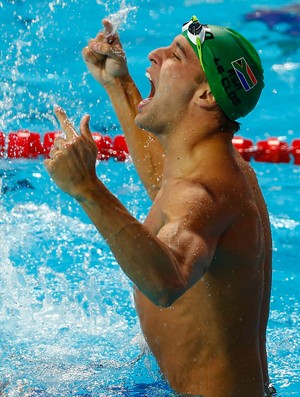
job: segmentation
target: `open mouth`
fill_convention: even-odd
[[[138,105],[137,107],[139,112],[151,101],[155,93],[155,87],[149,72],[145,72],[147,73],[145,74],[148,79],[150,83],[151,87],[150,93],[147,98],[143,99]]]
[[[145,72],[147,73],[145,74],[149,81],[151,86],[151,90],[149,96],[147,97],[151,98],[153,97],[155,93],[155,89],[154,84],[152,80],[151,76],[149,72]]]

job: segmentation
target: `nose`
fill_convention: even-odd
[[[164,59],[167,55],[168,47],[161,47],[150,52],[148,56],[148,59],[152,62],[156,64],[160,65]]]

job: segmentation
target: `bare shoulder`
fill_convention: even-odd
[[[160,192],[159,197],[159,207],[162,212],[164,220],[164,224],[174,221],[189,226],[194,230],[207,235],[213,233],[216,238],[234,225],[239,225],[247,228],[260,227],[261,217],[266,218],[267,216],[266,208],[256,177],[255,173],[249,165],[238,158],[237,161],[233,160],[218,164],[212,165],[201,170],[188,178],[175,179],[165,185]]]
[[[197,209],[197,213],[207,213],[213,212],[217,215],[218,210],[227,211],[225,212],[234,214],[243,200],[248,200],[253,196],[254,190],[259,189],[254,173],[247,166],[244,168],[236,164],[228,165],[216,166],[198,173],[187,178],[176,179],[166,185],[161,192],[162,203],[166,200],[170,209],[174,208],[177,212],[181,210],[185,212],[193,208]],[[235,205],[232,205],[234,200]]]
[[[198,233],[204,236],[216,238],[234,222],[237,215],[237,209],[231,205],[231,201],[229,193],[231,189],[229,186],[225,186],[225,181],[210,180],[195,177],[191,178],[174,180],[162,189],[158,197],[160,210],[163,217],[163,224],[168,224],[172,223],[191,231]]]

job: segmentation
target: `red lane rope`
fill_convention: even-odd
[[[290,145],[286,142],[282,141],[277,138],[271,138],[259,141],[254,144],[252,140],[238,136],[235,136],[232,142],[235,147],[246,161],[254,160],[258,162],[281,163],[287,163],[292,162],[296,165],[300,165],[300,139],[294,139]],[[0,157],[5,157],[13,159],[24,158],[30,159],[42,156],[47,158],[53,144],[55,137],[61,133],[60,131],[48,132],[44,134],[42,138],[38,133],[27,130],[20,130],[10,133],[6,136],[3,132],[0,132]],[[118,161],[124,161],[129,157],[126,141],[123,135],[119,135],[113,138],[97,132],[92,134],[98,149],[98,160],[109,160],[111,157]]]
[[[45,133],[43,138],[37,133],[26,130],[17,130],[19,131],[9,133],[7,137],[3,132],[0,132],[0,157],[6,157],[12,159],[18,159],[22,158],[33,159],[42,156],[47,158],[53,145],[55,138],[62,133],[59,131],[49,132]],[[125,161],[128,156],[128,148],[124,136],[119,135],[114,138],[95,132],[92,134],[98,149],[98,154],[97,158],[100,160],[108,160],[109,158],[113,158],[118,161]]]
[[[287,142],[282,141],[277,138],[271,138],[264,140],[258,141],[255,145],[251,140],[241,137],[233,137],[233,144],[240,153],[245,160],[249,161],[253,159],[258,162],[281,163],[287,163],[292,162],[296,165],[300,165],[300,139],[294,139],[289,147]]]

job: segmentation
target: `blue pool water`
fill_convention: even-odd
[[[60,191],[50,180],[43,167],[42,160],[15,160],[1,159],[0,167],[0,396],[168,396],[173,395],[161,377],[157,367],[143,340],[133,306],[130,283],[120,270],[104,242],[76,203]],[[263,4],[281,12],[281,20],[276,13],[266,14],[261,20],[245,21],[245,15],[254,11],[258,5],[245,1],[173,0],[171,4],[147,0],[117,1],[92,0],[87,3],[79,0],[61,1],[0,0],[1,57],[0,96],[0,129],[6,133],[23,127],[43,134],[58,127],[52,112],[54,103],[64,106],[76,124],[87,111],[92,115],[91,129],[113,136],[120,133],[117,121],[105,94],[87,73],[80,54],[82,47],[101,27],[101,18],[112,13],[120,25],[121,35],[133,75],[145,96],[150,90],[144,74],[148,63],[146,56],[151,49],[168,44],[194,12],[204,21],[228,25],[239,30],[254,43],[260,52],[266,72],[266,87],[257,109],[243,121],[241,134],[255,141],[275,136],[288,142],[300,137],[299,98],[300,71],[299,54],[300,41],[298,16],[300,12],[296,7],[291,11],[283,1],[267,1]],[[292,164],[269,164],[251,162],[257,174],[269,208],[274,244],[274,270],[270,319],[268,329],[268,349],[271,377],[281,396],[300,396],[300,326],[299,322],[300,256],[298,249],[300,240],[300,167]],[[130,162],[119,163],[111,161],[98,163],[97,173],[138,219],[143,220],[150,204]]]

